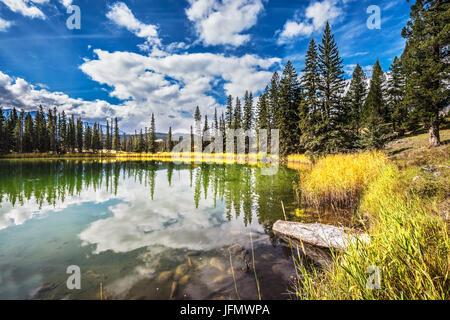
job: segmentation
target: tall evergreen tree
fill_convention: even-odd
[[[346,96],[346,103],[348,104],[350,113],[350,124],[355,135],[358,136],[360,135],[360,126],[362,119],[362,114],[365,100],[367,93],[367,77],[362,67],[358,63],[355,68],[352,75],[352,79],[350,83],[349,89]]]
[[[316,136],[315,152],[324,153],[335,152],[347,148],[351,142],[348,136],[348,123],[349,116],[346,114],[348,111],[342,101],[345,85],[343,65],[343,60],[340,58],[338,48],[331,30],[329,23],[327,22],[319,49],[318,62],[318,66],[320,77],[319,92],[321,101],[321,121],[316,124],[315,132]]]
[[[107,151],[111,150],[111,145],[112,145],[111,141],[110,130],[109,120],[107,120],[106,127],[105,145],[105,148]]]
[[[391,137],[390,133],[389,122],[390,117],[385,104],[384,83],[385,79],[383,71],[377,58],[377,60],[373,68],[371,81],[368,94],[364,104],[363,117],[363,121],[365,128],[362,133],[361,142],[362,146],[370,149],[374,148],[377,149],[381,149]]]
[[[171,152],[173,148],[172,133],[172,129],[170,126],[169,128],[166,144],[166,150],[167,152]]]
[[[156,153],[157,149],[156,140],[156,134],[155,117],[153,112],[152,114],[151,121],[150,132],[149,137],[150,135],[149,144],[149,152],[152,153]]]
[[[230,94],[227,99],[226,111],[225,112],[226,129],[228,129],[232,128],[233,124],[233,98]]]
[[[440,146],[440,112],[450,104],[449,83],[450,66],[449,61],[450,45],[450,20],[449,16],[450,6],[449,1],[435,0],[416,0],[411,7],[410,19],[401,34],[407,40],[407,48],[403,64],[405,68],[407,78],[406,99],[409,106],[413,107],[414,112],[429,131],[429,146]]]
[[[76,146],[78,150],[78,152],[83,152],[84,135],[83,128],[83,123],[80,117],[77,119],[76,128]]]
[[[121,151],[120,150],[120,136],[118,122],[117,116],[114,120],[114,134],[112,144],[113,142],[113,149],[117,152]]]
[[[320,82],[320,77],[318,65],[318,57],[317,46],[313,38],[309,44],[305,59],[305,67],[303,70],[303,75],[301,79],[301,83],[303,91],[303,98],[299,106],[299,127],[301,134],[300,143],[303,148],[310,151],[314,151],[314,144],[316,141],[316,133],[315,131],[320,124],[321,120],[319,93],[318,93]]]
[[[278,129],[280,122],[281,112],[279,100],[280,88],[280,77],[278,72],[274,72],[270,82],[270,88],[267,95],[268,101],[268,118],[271,129]]]
[[[279,103],[279,122],[280,154],[284,156],[298,152],[298,143],[300,138],[299,127],[298,107],[301,100],[301,90],[297,74],[291,62],[288,61],[283,72],[282,78],[280,82]]]
[[[388,107],[392,116],[393,130],[399,134],[400,136],[404,135],[406,127],[408,115],[408,112],[406,104],[404,100],[406,83],[402,65],[401,60],[397,57],[395,57],[393,62],[389,69],[390,70],[387,91],[387,99]]]
[[[30,113],[28,113],[25,117],[24,139],[24,151],[27,152],[33,152],[34,147],[33,142],[33,131],[34,133],[33,121],[32,117]]]
[[[90,126],[88,124],[85,131],[84,142],[84,148],[89,152],[92,148],[92,130]]]
[[[384,86],[385,78],[384,73],[382,69],[378,59],[377,60],[373,67],[369,90],[364,106],[363,116],[364,122],[373,115],[377,115],[381,117],[381,118],[384,123],[389,122],[389,114],[386,107],[385,98]]]
[[[233,117],[232,129],[238,129],[242,128],[242,111],[240,99],[237,96]]]

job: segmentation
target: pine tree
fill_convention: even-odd
[[[280,91],[280,78],[278,72],[275,72],[271,78],[270,87],[267,97],[268,99],[268,119],[271,129],[278,129],[279,127],[281,114],[280,113],[279,97]]]
[[[172,129],[170,126],[169,128],[166,144],[166,150],[167,152],[171,152],[173,148],[172,135]]]
[[[114,135],[112,143],[113,143],[113,149],[117,152],[121,151],[120,150],[120,138],[118,122],[117,116],[114,120]]]
[[[90,126],[88,125],[85,131],[84,142],[84,148],[89,152],[92,148],[92,130]]]
[[[19,153],[23,153],[23,130],[24,114],[24,110],[22,109],[16,121],[15,127],[14,130],[14,139],[15,143],[14,150]]]
[[[450,5],[449,1],[435,0],[416,0],[411,7],[410,19],[401,34],[407,40],[407,48],[403,62],[407,76],[406,99],[409,106],[413,107],[414,112],[429,131],[429,146],[440,146],[440,135],[439,131],[441,119],[439,113],[450,104],[450,99],[448,78],[450,73],[449,55],[450,31],[449,13]]]
[[[33,121],[32,117],[30,113],[28,113],[25,117],[24,139],[24,152],[33,152],[33,131],[34,133]]]
[[[100,148],[99,144],[100,140],[98,127],[97,123],[94,123],[93,128],[92,138],[91,143],[91,148],[94,153],[98,152],[98,151]]]
[[[362,119],[362,114],[365,100],[367,93],[367,77],[364,71],[361,66],[357,64],[353,72],[351,81],[349,89],[346,96],[346,103],[348,104],[350,112],[350,124],[356,137],[360,135],[360,126]]]
[[[240,99],[237,96],[234,112],[233,119],[232,128],[236,130],[242,128],[242,111]]]
[[[197,106],[195,110],[194,117],[195,133],[197,136],[198,137],[202,137],[202,131],[201,122],[202,118],[199,107]]]
[[[319,49],[318,62],[318,66],[320,77],[319,92],[321,101],[321,120],[315,123],[316,127],[314,129],[316,137],[314,147],[314,152],[325,153],[334,152],[349,148],[352,141],[348,134],[348,121],[349,119],[348,110],[342,100],[345,85],[343,65],[343,60],[340,58],[338,48],[331,30],[329,23],[327,22]]]
[[[226,111],[225,113],[226,129],[231,129],[233,126],[233,98],[230,94],[227,99]]]
[[[320,106],[318,91],[320,83],[320,76],[318,66],[318,58],[317,47],[313,38],[309,44],[305,59],[305,67],[303,70],[303,75],[301,79],[301,84],[303,91],[303,98],[299,106],[299,128],[301,133],[300,142],[301,147],[312,152],[315,149],[314,144],[316,136],[316,132],[315,131],[319,125],[318,123],[321,121]]]
[[[214,137],[217,137],[219,133],[218,130],[219,132],[219,126],[217,112],[217,108],[215,108],[214,114],[213,125],[214,133]]]
[[[283,156],[296,153],[300,137],[299,128],[298,107],[301,100],[301,90],[297,74],[291,62],[288,61],[283,72],[283,76],[280,82],[279,103],[279,122],[280,154]]]
[[[204,125],[202,133],[203,148],[204,147],[209,144],[210,138],[209,131],[210,127],[209,129],[208,119],[207,115],[205,115],[204,120]]]
[[[83,123],[80,117],[77,119],[76,130],[76,142],[77,148],[79,153],[83,152],[84,133],[83,130]]]
[[[250,93],[246,91],[244,99],[244,112],[242,122],[242,128],[246,131],[251,130],[253,126],[254,117],[253,110],[253,95],[251,91]]]
[[[381,118],[383,123],[389,122],[389,114],[387,110],[385,102],[384,83],[385,79],[384,74],[378,59],[377,60],[373,67],[369,90],[367,97],[364,104],[363,117],[363,121],[367,123],[368,119],[373,115],[377,115]]]
[[[105,148],[107,151],[111,150],[111,146],[110,131],[110,127],[109,122],[107,119],[106,128],[105,144]]]
[[[395,57],[393,62],[389,69],[390,71],[390,77],[388,81],[387,97],[388,107],[392,116],[393,130],[401,136],[403,136],[405,132],[407,122],[408,114],[406,103],[404,102],[405,90],[406,83],[402,65],[401,60]]]
[[[56,137],[57,133],[56,134],[57,124],[57,117],[56,113],[57,113],[56,109],[54,109],[54,114],[50,108],[48,111],[48,129],[49,137],[50,149],[53,153],[57,151],[57,141]]]
[[[156,136],[155,119],[154,114],[152,113],[150,130],[149,147],[149,152],[152,153],[156,153],[157,149],[156,140]]]

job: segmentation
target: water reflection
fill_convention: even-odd
[[[42,298],[46,299],[77,298],[95,299],[99,297],[98,286],[101,281],[109,298],[177,299],[236,298],[229,260],[231,253],[241,298],[257,298],[257,292],[253,271],[249,273],[250,245],[249,232],[253,234],[257,270],[260,275],[264,298],[281,298],[285,296],[287,285],[293,266],[287,250],[283,250],[270,232],[272,224],[283,217],[280,202],[284,202],[290,211],[294,206],[292,184],[298,177],[294,171],[281,168],[276,176],[261,176],[259,168],[242,165],[176,165],[172,163],[68,160],[49,161],[0,161],[0,283],[0,298]],[[65,268],[72,264],[80,265],[83,276],[83,291],[72,292],[65,287]]]

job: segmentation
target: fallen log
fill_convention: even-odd
[[[318,247],[339,250],[345,250],[350,244],[358,241],[365,242],[369,241],[369,236],[366,234],[361,234],[351,233],[350,229],[317,223],[308,224],[278,220],[273,226],[273,230],[276,234],[303,242],[310,245]]]

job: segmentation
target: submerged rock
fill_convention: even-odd
[[[188,271],[189,270],[189,266],[186,264],[181,264],[183,265],[179,265],[175,270],[174,279],[177,280],[181,279]]]
[[[171,271],[163,271],[165,272],[161,272],[157,278],[157,281],[160,282],[167,282],[172,279],[173,275],[173,272]]]
[[[187,275],[183,276],[179,281],[179,284],[183,286],[184,286],[189,283],[189,282],[191,278],[189,275]]]
[[[177,289],[178,285],[176,281],[173,281],[171,287],[171,289],[169,297],[170,299],[174,299],[175,297],[175,296]]]
[[[210,265],[214,267],[220,271],[223,272],[225,271],[225,266],[223,262],[218,258],[216,257],[214,257],[210,259]]]

